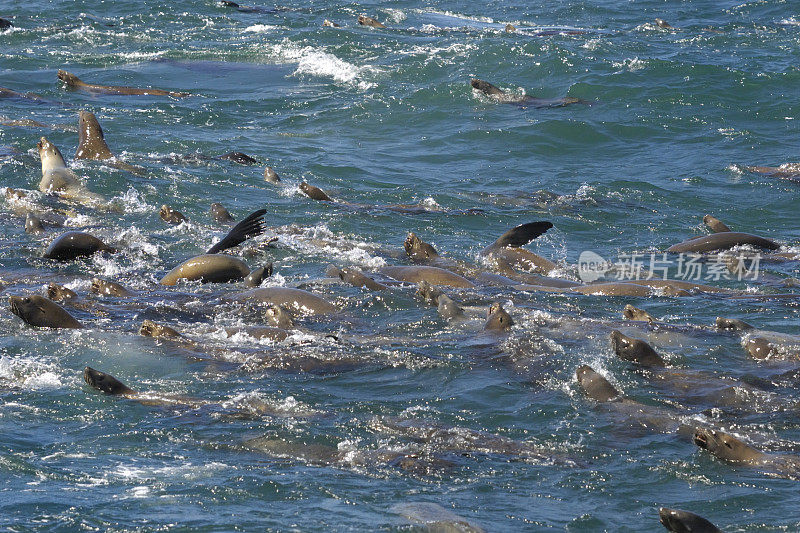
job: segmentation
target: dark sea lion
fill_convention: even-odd
[[[14,26],[9,20],[2,18],[0,18],[0,30],[3,30],[8,29]]]
[[[284,308],[279,305],[273,303],[268,305],[265,311],[265,319],[267,323],[274,327],[285,330],[294,329],[294,322],[289,312]]]
[[[88,159],[101,160],[110,159],[114,157],[106,143],[102,129],[93,113],[81,110],[79,114],[79,144],[75,155],[75,159]]]
[[[266,182],[276,184],[280,182],[281,180],[279,176],[272,167],[267,166],[264,171],[264,178]]]
[[[338,308],[324,299],[309,292],[304,290],[282,287],[268,287],[253,289],[233,296],[232,299],[239,302],[263,302],[273,304],[305,314],[332,314],[337,312]]]
[[[731,232],[730,228],[718,219],[709,214],[707,214],[703,217],[703,221],[714,233]]]
[[[654,21],[659,28],[675,30],[676,29],[664,20],[660,18],[658,18],[654,19]]]
[[[623,316],[630,320],[641,321],[645,321],[649,323],[655,322],[655,320],[650,314],[643,310],[635,307],[627,303],[623,311]]]
[[[207,251],[206,254],[214,254],[236,246],[250,238],[262,234],[265,229],[263,217],[266,213],[266,209],[261,209],[250,214],[232,228],[225,237]]]
[[[439,255],[433,246],[419,238],[415,233],[410,232],[404,242],[404,248],[407,254],[412,260],[420,262],[428,262],[439,258]]]
[[[204,283],[222,283],[236,281],[243,279],[250,273],[249,267],[239,259],[228,255],[211,253],[213,254],[205,254],[188,259],[166,274],[159,282],[163,285],[172,286],[177,284],[179,280],[193,281],[198,280]]]
[[[665,367],[666,363],[664,361],[649,344],[641,340],[626,336],[617,330],[613,330],[610,335],[612,346],[618,356],[623,359],[637,363],[644,366],[655,367]]]
[[[75,231],[71,231],[63,234],[54,239],[48,248],[43,257],[61,261],[69,261],[81,257],[90,256],[98,252],[105,251],[113,253],[117,250],[104,244],[100,239],[84,232]]]
[[[475,78],[471,80],[471,86],[475,89],[480,91],[485,95],[490,97],[502,103],[506,103],[518,105],[522,107],[534,107],[538,108],[555,107],[562,107],[572,104],[587,103],[579,98],[569,97],[558,98],[552,99],[538,98],[527,95],[515,95],[504,91],[486,81]]]
[[[186,217],[178,211],[173,209],[166,205],[162,205],[159,211],[159,215],[162,220],[167,223],[171,225],[177,225],[187,221]]]
[[[58,302],[64,302],[77,299],[77,294],[72,290],[52,282],[47,286],[47,297],[52,300]]]
[[[694,433],[693,441],[699,447],[708,451],[720,459],[734,463],[762,468],[767,471],[774,472],[793,479],[797,479],[800,472],[800,456],[785,454],[773,454],[760,451],[730,434],[717,430],[702,428],[697,428]]]
[[[91,282],[90,292],[94,294],[119,297],[130,297],[136,294],[123,286],[117,283],[97,278],[93,278]]]
[[[753,326],[743,321],[736,319],[732,319],[720,317],[717,317],[715,323],[717,329],[732,331],[744,331],[754,329]]]
[[[610,382],[587,365],[582,365],[576,371],[576,377],[580,385],[588,396],[600,402],[606,402],[619,397],[620,393]]]
[[[45,230],[41,220],[34,214],[29,212],[26,216],[25,225],[25,230],[27,233],[38,234],[44,232]]]
[[[364,15],[360,15],[357,20],[358,24],[372,27],[377,28],[386,28],[386,26],[375,19]]]
[[[117,395],[129,397],[134,397],[137,393],[113,376],[96,370],[87,366],[85,368],[83,376],[86,383],[96,389],[111,395]]]
[[[484,325],[484,331],[506,331],[512,327],[514,323],[513,319],[505,310],[500,303],[495,302],[489,308],[486,321]]]
[[[320,189],[305,182],[302,182],[299,187],[301,191],[305,193],[309,198],[319,201],[330,202],[334,202],[325,192]]]
[[[248,155],[241,152],[237,152],[233,151],[225,154],[218,157],[218,159],[232,161],[240,164],[247,165],[253,165],[258,163],[258,161],[252,157]]]
[[[366,288],[373,291],[378,291],[389,290],[389,287],[374,280],[365,274],[360,269],[353,267],[348,267],[340,269],[332,265],[326,269],[326,273],[332,277],[337,277],[343,281],[355,287],[362,288]]]
[[[233,221],[234,219],[230,214],[228,210],[221,204],[216,202],[211,204],[210,209],[210,213],[213,220],[218,223],[223,224],[228,223]]]
[[[185,97],[190,96],[190,93],[184,92],[177,92],[148,88],[146,89],[123,86],[108,86],[93,84],[89,84],[82,81],[75,75],[60,69],[57,74],[57,77],[71,88],[85,91],[97,94],[124,95],[170,96],[173,97]]]
[[[84,327],[64,309],[53,301],[38,295],[31,295],[26,297],[16,296],[9,296],[9,302],[11,311],[29,325],[37,327],[64,328],[69,328],[78,329]]]
[[[436,267],[428,266],[387,266],[379,269],[380,272],[396,280],[416,284],[422,281],[426,281],[433,285],[445,285],[460,288],[474,288],[475,286],[471,281],[451,271]]]
[[[323,27],[340,27],[340,25],[327,19],[325,19],[322,24]]]
[[[746,350],[750,356],[756,359],[766,359],[776,354],[775,346],[766,339],[762,337],[752,337],[746,342],[745,347]]]
[[[421,281],[418,285],[417,290],[417,294],[424,298],[426,302],[437,307],[438,314],[446,320],[450,320],[464,316],[463,308],[460,305],[445,294],[437,287],[431,285],[425,281]]]
[[[772,240],[750,234],[738,232],[723,232],[694,238],[671,246],[665,251],[673,253],[684,253],[693,252],[698,253],[725,250],[741,245],[749,245],[764,249],[773,250],[777,250],[780,246]]]
[[[724,533],[708,520],[696,514],[687,511],[665,508],[659,508],[660,523],[668,530],[673,533]]]
[[[556,268],[556,264],[521,247],[543,234],[554,226],[548,221],[539,221],[524,224],[514,227],[503,234],[493,243],[484,249],[480,254],[493,261],[503,274],[508,269],[519,268],[524,270],[535,271],[545,274]]]
[[[271,276],[273,272],[273,263],[268,263],[268,264],[253,270],[245,277],[244,282],[247,287],[259,287],[263,281]]]
[[[669,296],[684,296],[699,292],[711,293],[728,294],[734,295],[738,293],[729,289],[723,288],[681,280],[667,279],[654,279],[648,280],[644,279],[619,282],[645,286],[663,291],[662,294]]]
[[[176,339],[184,337],[178,331],[168,326],[154,322],[150,320],[144,320],[138,331],[140,335],[155,338]]]
[[[751,172],[759,173],[775,177],[787,179],[794,182],[798,181],[792,178],[800,178],[800,163],[787,163],[779,166],[780,167],[756,166],[749,166],[744,168],[748,171]]]

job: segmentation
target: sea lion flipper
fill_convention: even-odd
[[[520,247],[528,243],[546,232],[554,226],[550,221],[538,221],[520,225],[513,228],[504,233],[493,245],[493,247]]]
[[[259,235],[263,233],[265,228],[263,218],[266,213],[266,209],[261,209],[249,215],[230,230],[226,236],[206,252],[208,254],[214,254],[238,245],[251,237]]]

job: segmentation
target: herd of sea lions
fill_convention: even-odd
[[[522,295],[530,291],[595,296],[749,299],[800,298],[800,294],[744,291],[687,281],[642,279],[585,283],[552,274],[563,266],[524,247],[554,227],[550,221],[533,221],[509,229],[481,251],[479,263],[460,261],[443,255],[419,236],[410,232],[403,243],[405,258],[367,272],[354,267],[330,265],[324,273],[333,282],[341,282],[366,291],[414,291],[424,303],[435,306],[442,319],[450,324],[481,316],[477,343],[496,351],[515,326],[515,319],[500,302],[490,300],[488,288],[499,287]],[[345,315],[348,310],[307,289],[263,286],[272,273],[272,263],[252,268],[231,250],[265,233],[264,208],[246,216],[204,254],[188,258],[160,277],[160,286],[173,287],[192,282],[232,284],[220,302],[255,306],[264,311],[259,323],[224,329],[224,334],[286,342],[307,317]],[[575,382],[590,400],[615,415],[653,431],[675,434],[721,460],[790,479],[800,479],[800,455],[764,452],[717,427],[683,419],[673,410],[645,404],[628,397],[592,366],[582,365],[575,370]],[[732,410],[748,408],[741,392],[768,395],[755,385],[672,366],[646,341],[627,336],[614,327],[608,335],[615,355],[630,362],[659,388],[678,390],[687,406],[714,406]],[[102,211],[115,209],[104,196],[96,193],[67,164],[58,147],[42,136],[37,146],[42,170],[37,189],[60,202],[56,208],[43,205],[23,213],[26,233],[43,235],[62,225],[58,218],[74,204]],[[732,230],[717,218],[706,214],[702,220],[712,232],[666,247],[664,254],[696,253],[709,261],[723,253],[733,270],[742,250],[768,261],[800,261],[800,256],[774,239]],[[64,286],[50,283],[45,294],[9,295],[9,310],[32,328],[84,328],[84,324],[69,311],[94,307]],[[738,319],[719,317],[715,324],[695,328],[720,335],[741,335],[745,351],[754,359],[777,358],[800,361],[800,337],[758,330]],[[458,427],[463,449],[551,462],[572,468],[580,465],[575,460],[523,442],[488,433],[466,432]],[[96,115],[83,109],[78,115],[78,144],[74,159],[98,160],[135,175],[146,171],[116,158],[107,144]],[[113,254],[119,251],[87,231],[68,231],[51,237],[42,258],[56,262],[83,261],[96,254]],[[150,405],[203,405],[210,400],[141,393],[111,375],[87,366],[82,379],[93,389]],[[337,448],[289,443],[281,439],[259,438],[242,443],[247,449],[334,465],[345,460]],[[427,421],[381,417],[371,422],[374,431],[400,435],[423,442],[453,443],[448,438],[456,429]],[[389,463],[404,471],[420,475],[449,466],[443,457],[414,456],[389,450],[373,450],[348,457],[350,464]],[[56,75],[68,88],[98,95],[190,97],[190,92],[91,84],[62,69]],[[590,103],[577,98],[544,99],[509,93],[481,79],[471,79],[470,87],[495,101],[526,107],[558,107]],[[174,344],[191,356],[215,358],[214,350],[190,339],[171,326],[144,319],[138,334]],[[480,531],[477,526],[432,504],[410,504],[397,511],[422,524],[448,524],[462,531]],[[704,518],[687,511],[660,508],[660,522],[670,531],[714,532],[720,530]],[[137,308],[138,293],[114,281],[92,278],[90,294],[126,300],[126,307]],[[349,209],[370,207],[332,198],[319,187],[303,182],[298,187],[308,198]],[[658,330],[672,327],[645,311],[626,304],[622,317]],[[775,167],[747,167],[752,171],[789,179],[800,177],[797,163]],[[231,224],[236,220],[221,203],[210,204],[210,216],[217,224]],[[179,225],[188,219],[166,204],[158,212],[166,224]],[[231,152],[218,158],[244,164],[257,164],[258,160],[240,152]],[[0,97],[40,100],[39,96],[0,87]],[[322,362],[298,359],[291,368],[299,371],[320,370]],[[265,167],[264,181],[277,186],[282,180],[272,167]],[[387,26],[363,14],[357,23],[381,30]],[[386,205],[386,209],[409,214],[416,213],[420,206]],[[22,190],[8,188],[5,195],[10,202],[28,195]],[[471,290],[471,305],[462,304],[456,294]],[[324,370],[338,371],[350,362],[340,360]],[[251,8],[227,1],[223,5],[245,11]],[[666,22],[656,18],[659,28],[675,29]],[[0,29],[11,24],[0,18]],[[781,409],[780,398],[770,398]],[[339,26],[326,19],[324,26]],[[400,254],[385,257],[394,262]],[[332,334],[333,342],[345,342]],[[13,293],[13,285],[2,289]]]

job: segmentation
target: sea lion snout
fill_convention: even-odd
[[[703,429],[697,429],[694,434],[693,438],[693,442],[699,447],[703,449],[708,449],[709,441],[709,432]]]

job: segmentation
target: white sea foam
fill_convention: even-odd
[[[278,28],[277,26],[264,24],[254,24],[256,25],[249,26],[242,30],[243,32],[256,33],[266,33]]]
[[[310,46],[299,46],[285,38],[281,43],[272,46],[272,53],[282,62],[297,62],[298,66],[292,75],[304,75],[331,78],[338,83],[355,83],[363,90],[375,85],[361,79],[366,72],[372,69],[371,65],[358,66],[341,59],[323,49]]]

